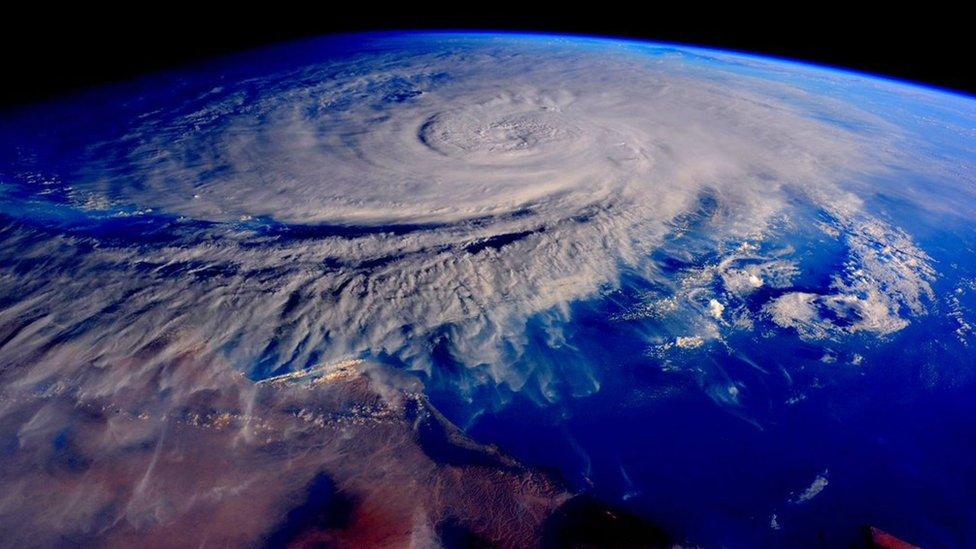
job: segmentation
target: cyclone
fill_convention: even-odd
[[[334,360],[371,352],[406,356],[409,368],[431,368],[415,346],[437,330],[452,329],[454,352],[466,365],[490,369],[489,379],[519,388],[530,374],[510,365],[520,357],[521,328],[532,314],[560,315],[560,306],[616,284],[622,270],[634,270],[649,278],[657,275],[645,259],[679,218],[710,200],[718,206],[705,221],[727,240],[761,238],[778,216],[788,214],[788,194],[799,193],[809,201],[856,211],[858,199],[836,184],[844,176],[881,162],[863,136],[812,120],[796,107],[660,64],[670,62],[627,51],[608,56],[579,47],[533,44],[513,55],[510,44],[490,42],[462,44],[447,56],[359,57],[241,84],[242,89],[212,89],[175,111],[146,114],[122,141],[94,149],[69,192],[85,201],[81,208],[124,208],[208,223],[221,237],[187,245],[175,241],[178,255],[220,257],[228,284],[254,296],[247,315],[213,326],[213,338],[249,342],[230,351],[245,371],[261,364],[259,376],[307,367],[324,356]],[[226,299],[222,291],[200,286],[195,278],[128,273],[132,260],[118,258],[122,277],[150,277],[149,284],[186,295],[179,325]],[[242,247],[242,237],[269,227],[285,235],[304,230],[322,238],[267,237],[267,245]],[[160,328],[148,325],[123,346],[131,353],[148,343]],[[277,272],[267,287],[245,273],[266,270]],[[122,178],[104,177],[124,165]],[[125,246],[109,253],[139,253]],[[128,300],[122,308],[145,306]]]
[[[914,203],[922,188],[899,183],[910,175],[945,191],[924,208],[963,219],[975,168],[958,160],[972,144],[972,102],[849,75],[694,48],[558,37],[396,33],[313,41],[295,50],[271,49],[251,64],[230,59],[206,68],[145,79],[135,96],[123,89],[92,99],[89,115],[64,102],[8,116],[0,127],[1,141],[14,145],[0,158],[1,364],[6,418],[34,417],[19,432],[23,441],[69,420],[71,408],[90,401],[127,410],[131,417],[173,417],[199,405],[201,390],[233,409],[228,445],[257,444],[271,388],[309,376],[345,380],[353,364],[368,364],[374,380],[416,376],[425,386],[394,402],[405,409],[426,389],[462,430],[524,401],[563,422],[579,400],[598,399],[616,384],[614,364],[640,363],[683,381],[642,387],[642,400],[665,401],[678,391],[692,391],[753,429],[776,423],[754,397],[785,383],[776,405],[801,401],[824,385],[809,369],[765,362],[750,349],[781,337],[823,365],[841,360],[856,365],[870,351],[950,306],[963,345],[972,340],[964,298],[948,304],[937,290],[948,264],[918,242],[916,226],[877,205]],[[157,502],[148,488],[113,508],[132,526],[183,512]],[[964,136],[934,155],[925,139],[948,121]],[[839,483],[833,475],[796,496],[783,495],[781,506],[802,505]],[[609,359],[601,338],[585,335],[598,322],[628,357]],[[101,452],[118,451],[126,437],[107,429],[97,445]],[[568,436],[586,479],[593,467],[589,453]],[[911,101],[939,106],[935,115],[916,116]],[[144,410],[138,396],[151,388],[163,397]],[[712,357],[733,356],[747,374]],[[39,412],[29,407],[51,398],[63,399]]]

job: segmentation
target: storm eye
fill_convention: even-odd
[[[548,149],[568,145],[564,142],[580,138],[583,132],[566,116],[543,111],[517,112],[499,115],[483,108],[466,111],[437,114],[428,119],[418,130],[418,140],[436,153],[459,160],[492,162],[503,164],[506,160],[517,161],[521,156],[544,153]]]
[[[857,525],[876,520],[905,530],[926,546],[973,545],[972,403],[976,401],[976,275],[973,140],[976,101],[871,78],[717,51],[568,37],[408,34],[355,36],[293,44],[34,107],[0,122],[0,546],[352,546],[673,546],[720,546],[852,545]]]

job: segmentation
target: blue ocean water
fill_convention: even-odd
[[[377,348],[360,357],[416,372],[425,381],[431,402],[475,440],[495,445],[527,465],[550,472],[573,491],[589,493],[656,523],[676,539],[711,546],[747,547],[851,544],[869,524],[924,546],[976,546],[976,420],[971,413],[976,397],[976,355],[960,324],[976,307],[976,225],[965,207],[973,201],[966,177],[931,178],[897,169],[886,178],[847,183],[864,200],[863,213],[902,229],[935,265],[931,303],[903,329],[881,335],[861,332],[813,341],[776,326],[763,314],[763,305],[788,292],[827,294],[850,260],[848,241],[827,237],[821,225],[837,224],[836,215],[794,195],[795,220],[759,243],[763,254],[789,249],[799,268],[787,286],[764,285],[743,298],[742,306],[756,325],[680,349],[660,350],[685,334],[685,325],[667,318],[631,314],[651,301],[675,294],[680,276],[715,264],[739,242],[726,241],[710,221],[724,205],[707,191],[647,258],[654,275],[621,263],[620,276],[597,293],[528,318],[511,369],[530,379],[523,387],[493,382],[489,364],[473,364],[457,355],[458,331],[448,324],[423,335],[429,357]],[[331,58],[364,54],[362,38],[326,42],[319,48],[277,50],[224,62],[217,77],[189,71],[164,89],[147,84],[91,99],[72,132],[59,133],[46,122],[79,110],[72,104],[17,115],[0,137],[9,146],[0,156],[0,226],[0,235],[30,233],[3,251],[14,272],[23,275],[42,271],[50,258],[19,255],[22,249],[63,236],[80,241],[78,263],[97,247],[136,250],[148,257],[133,270],[167,279],[276,278],[291,266],[245,272],[231,260],[149,258],[161,251],[209,245],[244,251],[329,239],[404,239],[445,229],[474,229],[508,220],[496,216],[468,219],[461,223],[290,223],[262,215],[226,222],[192,218],[125,204],[89,210],[72,201],[70,179],[83,178],[94,156],[117,187],[144,185],[122,159],[131,141],[129,116],[176,106],[172,119],[209,103],[205,90],[244,81],[232,90],[247,97],[263,93],[252,78]],[[944,96],[942,102],[915,101],[885,84],[775,63],[732,62],[691,50],[628,44],[649,57],[676,56],[696,70],[720,69],[736,76],[788,84],[811,95],[808,106],[821,122],[859,132],[867,125],[819,105],[822,97],[839,97],[916,134],[918,157],[972,163],[971,141],[972,99]],[[253,362],[234,365],[254,381],[318,365],[327,349],[288,348],[291,326],[281,326]],[[432,254],[454,250],[459,256],[495,253],[551,229],[544,224],[534,229],[504,232],[454,247],[440,244],[413,254]],[[321,276],[352,270],[369,272],[396,264],[404,258],[397,251],[383,256],[332,258],[313,266]],[[375,111],[421,96],[411,80],[398,80],[361,93],[381,97]],[[380,52],[439,53],[440,42],[407,38],[374,46]],[[362,98],[350,95],[332,104],[308,106],[308,118],[355,103]],[[305,296],[295,291],[280,313],[290,315]],[[24,177],[29,169],[61,175],[58,181]],[[329,501],[335,488],[322,476],[321,497]],[[826,318],[840,327],[853,321],[835,314]],[[65,334],[65,340],[91,327],[86,323]],[[429,77],[435,86],[451,76],[439,73]],[[225,342],[227,354],[248,342]],[[583,224],[593,219],[584,212],[571,221]],[[201,163],[203,146],[186,161]],[[513,219],[533,214],[526,210],[507,213]],[[606,43],[577,41],[599,51]]]
[[[936,296],[959,296],[935,305],[933,313],[881,341],[867,334],[839,341],[807,343],[794,335],[742,334],[728,338],[725,347],[713,345],[694,350],[680,367],[663,368],[659,359],[648,355],[645,334],[669,330],[646,320],[613,320],[647,289],[640,279],[622,281],[619,288],[595,300],[575,304],[564,345],[553,351],[542,332],[534,335],[539,344],[526,354],[525,361],[553,363],[559,371],[558,402],[540,407],[543,396],[526,391],[506,395],[512,402],[496,412],[455,400],[453,393],[434,393],[434,401],[478,440],[494,443],[526,463],[555,472],[577,490],[598,495],[655,522],[677,537],[710,546],[736,547],[858,544],[867,525],[876,526],[924,546],[966,546],[976,543],[976,465],[976,422],[971,413],[976,396],[976,353],[953,338],[957,327],[946,308],[976,308],[976,292],[958,289],[976,276],[976,261],[959,251],[975,249],[976,232],[967,220],[936,215],[879,193],[873,208],[883,217],[912,220],[912,235],[945,271],[933,285]],[[842,260],[842,250],[793,233],[790,242],[805,253],[804,271],[791,288],[823,292]],[[574,395],[573,381],[583,371],[599,380],[599,391],[587,396]],[[828,480],[822,491],[807,501],[797,501],[818,477]],[[736,387],[735,404],[723,392]]]

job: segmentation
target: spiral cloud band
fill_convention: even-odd
[[[964,99],[852,75],[719,52],[623,42],[527,36],[412,34],[334,38],[267,50],[4,116],[1,121],[0,207],[0,453],[0,538],[45,545],[74,540],[130,545],[147,533],[173,545],[252,544],[254,539],[293,541],[291,525],[276,530],[275,517],[294,516],[296,493],[331,486],[356,498],[357,527],[326,530],[351,546],[437,544],[437,525],[456,520],[509,547],[530,545],[544,517],[569,497],[568,488],[463,435],[475,421],[525,404],[557,425],[569,416],[570,404],[605,397],[612,381],[629,385],[610,397],[614,414],[688,387],[760,429],[762,411],[801,400],[822,383],[799,359],[767,360],[748,353],[814,353],[817,364],[862,364],[864,348],[900,333],[942,304],[949,308],[959,346],[974,339],[962,282],[950,299],[935,292],[947,268],[903,221],[930,216],[969,220],[976,171],[970,162],[975,114]],[[636,474],[648,455],[619,451],[611,431],[588,448],[603,449]],[[565,430],[570,449],[578,453],[585,485],[598,462]],[[796,507],[826,490],[826,473],[789,500]],[[638,496],[641,488],[615,460],[626,489],[623,500]],[[613,377],[624,362],[648,378]],[[482,501],[495,502],[503,512],[485,513]],[[908,204],[913,215],[889,214]]]
[[[813,224],[808,209],[827,211],[835,231],[854,242],[866,230],[911,246],[908,238],[860,212],[860,199],[842,183],[882,172],[898,161],[883,144],[898,135],[882,118],[846,106],[845,115],[857,125],[841,126],[818,118],[818,103],[797,89],[735,74],[736,60],[710,59],[707,72],[693,53],[651,47],[609,48],[556,40],[441,37],[448,51],[376,50],[289,68],[268,76],[221,84],[188,96],[180,108],[140,113],[118,139],[87,145],[63,192],[83,215],[169,216],[173,234],[157,243],[133,242],[82,254],[83,240],[67,234],[45,243],[20,235],[5,241],[23,255],[46,255],[71,277],[54,287],[23,280],[21,307],[43,308],[45,303],[76,303],[56,319],[41,313],[21,339],[41,362],[56,360],[57,341],[72,340],[88,362],[180,345],[182,332],[207,332],[211,349],[257,379],[356,355],[389,356],[432,375],[431,338],[447,337],[452,356],[478,373],[455,380],[461,384],[501,383],[518,391],[535,372],[521,361],[527,320],[541,314],[557,333],[568,304],[614,289],[625,272],[673,286],[651,255],[690,220],[710,234],[713,251],[736,257],[724,248],[757,244],[792,224]],[[775,324],[814,337],[854,330],[888,332],[904,324],[903,314],[921,310],[930,269],[922,253],[911,253],[912,264],[891,256],[900,269],[886,275],[866,264],[858,281],[837,280],[838,296],[784,295],[765,309]],[[687,306],[688,337],[719,338],[723,316]],[[852,319],[842,330],[816,311],[823,306]],[[722,274],[732,297],[743,291],[728,272]],[[734,314],[735,303],[715,293],[719,306]],[[881,275],[899,292],[876,292]]]

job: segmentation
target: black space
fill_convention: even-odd
[[[103,83],[129,79],[139,75],[219,55],[291,39],[341,32],[405,29],[498,29],[620,36],[734,49],[848,68],[975,94],[976,73],[973,69],[971,34],[964,13],[929,7],[900,12],[867,13],[817,5],[795,5],[750,13],[729,9],[716,13],[696,4],[682,13],[655,13],[650,3],[631,13],[608,7],[615,15],[572,9],[570,3],[546,16],[511,15],[500,9],[490,14],[454,15],[386,14],[383,5],[373,6],[374,15],[332,14],[323,3],[317,10],[277,1],[251,10],[243,3],[220,10],[155,5],[150,11],[137,6],[123,11],[78,9],[71,12],[40,3],[24,14],[6,17],[0,24],[0,45],[3,49],[0,94],[0,106],[29,103]]]

